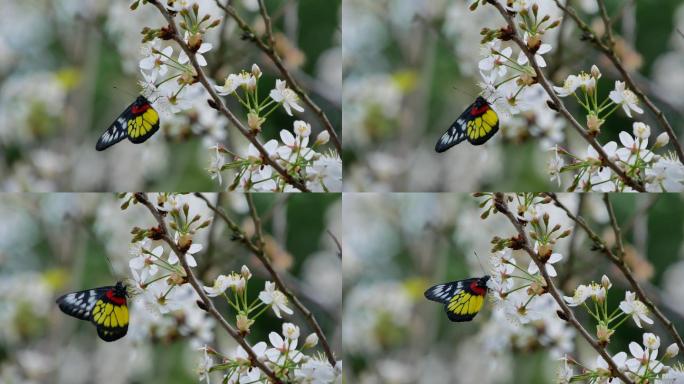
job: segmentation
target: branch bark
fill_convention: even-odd
[[[201,299],[205,306],[208,313],[212,315],[227,332],[247,353],[252,364],[262,370],[274,383],[283,384],[273,371],[264,365],[244,337],[226,321],[203,290],[202,286],[189,266],[185,258],[185,252],[181,251],[168,232],[165,219],[161,214],[148,199],[145,193],[135,193],[136,200],[142,204],[147,208],[157,221],[162,239],[168,245],[178,258],[188,278],[189,282]]]

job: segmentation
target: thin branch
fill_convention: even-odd
[[[616,243],[616,247],[617,253],[615,256],[619,259],[623,259],[625,254],[621,231],[620,227],[617,221],[613,207],[608,194],[604,192],[603,197],[604,204],[609,215],[610,222],[612,227]]]
[[[627,185],[640,192],[645,192],[644,185],[626,174],[617,164],[610,160],[608,156],[602,147],[583,127],[568,110],[552,88],[549,82],[537,64],[534,55],[523,41],[518,32],[517,27],[511,15],[504,9],[503,5],[494,0],[488,0],[489,3],[497,9],[507,22],[508,28],[512,31],[511,38],[519,47],[523,53],[527,56],[529,63],[535,71],[537,82],[542,86],[557,108],[560,113],[570,122],[572,127],[595,149],[603,163],[614,171],[623,181]]]
[[[612,23],[607,11],[606,6],[604,0],[597,0],[597,2],[603,22],[605,30],[605,35],[607,39],[608,46],[612,49],[614,45],[614,39],[612,31]]]
[[[195,53],[191,51],[185,41],[181,38],[177,27],[173,18],[162,4],[158,1],[151,2],[161,13],[168,23],[168,27],[171,33],[171,39],[177,42],[181,48],[189,58],[190,62],[194,68],[198,79],[212,98],[219,112],[229,119],[232,124],[239,130],[241,134],[251,142],[261,155],[262,160],[280,174],[285,181],[303,192],[310,192],[305,185],[300,179],[296,179],[272,159],[271,160],[270,155],[252,132],[244,126],[242,122],[228,109],[209,82],[202,68],[196,60]]]
[[[177,256],[187,276],[189,282],[203,302],[207,312],[213,316],[229,334],[246,352],[249,355],[251,364],[257,367],[275,383],[284,384],[273,371],[267,367],[259,360],[258,356],[251,347],[240,332],[233,328],[225,319],[216,308],[211,300],[205,293],[200,283],[187,263],[185,256],[185,252],[181,250],[169,234],[164,217],[162,215],[147,198],[146,194],[142,193],[136,193],[135,196],[137,201],[144,205],[151,213],[158,223],[161,239],[168,244],[171,249]]]
[[[567,320],[582,336],[601,356],[611,368],[611,373],[626,383],[633,383],[619,368],[606,349],[597,342],[581,324],[576,318],[572,310],[566,304],[558,290],[549,276],[546,270],[545,264],[541,261],[539,256],[532,248],[526,232],[522,225],[509,210],[504,197],[503,193],[495,193],[495,204],[498,211],[506,216],[515,228],[518,233],[522,248],[530,257],[537,266],[546,284],[547,289],[563,312]]]
[[[206,197],[199,193],[194,194],[204,201],[208,208],[217,213],[218,217],[225,221],[228,226],[233,233],[235,239],[243,243],[262,263],[269,273],[276,284],[278,289],[282,291],[307,320],[312,329],[317,335],[328,360],[332,366],[336,366],[336,361],[334,355],[324,334],[313,314],[283,282],[280,276],[275,270],[272,264],[266,255],[263,247],[257,244],[263,244],[263,238],[258,237],[256,243],[250,240],[243,230],[229,217],[219,208],[213,205]],[[255,233],[261,234],[260,222],[251,195],[247,193],[246,196],[250,209],[250,214],[255,225]]]
[[[673,322],[669,320],[644,291],[639,283],[624,260],[624,258],[617,255],[612,251],[596,232],[593,231],[581,217],[575,215],[559,200],[554,193],[546,194],[551,197],[557,207],[565,211],[566,215],[583,229],[594,243],[597,249],[606,255],[607,258],[617,266],[628,281],[640,300],[644,303],[668,331],[673,339],[680,349],[684,350],[684,342],[674,326]],[[620,233],[620,228],[616,229],[617,224],[613,213],[611,219],[611,224],[616,235],[616,243],[620,249],[622,246],[622,240],[617,237]],[[604,203],[607,199],[607,209],[610,204],[607,195],[604,198]],[[609,215],[612,211],[612,205],[609,209]],[[619,250],[620,254],[623,255],[624,250]]]
[[[245,193],[250,211],[250,215],[255,226],[256,242],[259,251],[255,254],[264,265],[279,288],[292,302],[305,317],[314,331],[318,336],[330,364],[335,368],[336,362],[334,355],[324,334],[313,314],[292,292],[284,283],[267,256],[265,252],[265,244],[260,220],[251,193]]]
[[[675,133],[673,128],[665,115],[653,102],[648,96],[637,84],[631,75],[623,65],[612,46],[608,46],[603,42],[599,38],[589,25],[582,20],[571,6],[563,6],[559,0],[555,0],[557,6],[573,19],[577,25],[584,33],[583,39],[590,41],[599,51],[609,58],[629,87],[639,98],[643,100],[648,109],[655,115],[657,120],[668,135],[674,146],[680,162],[684,163],[684,151]],[[599,4],[603,2],[599,0]]]
[[[342,247],[340,242],[334,234],[329,230],[327,230],[328,235],[331,237],[334,242],[336,246],[338,251],[337,254],[339,259],[342,259]]]
[[[342,147],[338,136],[331,122],[325,113],[310,97],[302,88],[292,74],[288,69],[280,56],[275,49],[275,41],[273,33],[271,19],[263,2],[263,0],[259,0],[260,13],[266,26],[266,35],[267,43],[260,39],[250,25],[238,14],[236,9],[232,5],[228,4],[224,5],[219,0],[215,0],[218,7],[222,9],[236,21],[239,27],[243,31],[245,36],[250,40],[263,52],[270,58],[292,89],[312,111],[316,114],[323,125],[324,129],[330,134],[330,138],[339,154],[342,154]]]
[[[572,231],[569,241],[568,252],[568,257],[567,261],[565,265],[565,272],[560,279],[559,286],[564,289],[566,285],[569,281],[574,271],[573,271],[577,256],[577,240],[579,236],[580,231]],[[578,195],[578,200],[579,199],[576,211],[578,216],[583,210],[586,195],[582,193]]]

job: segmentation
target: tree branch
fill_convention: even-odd
[[[245,127],[242,123],[226,106],[209,82],[202,68],[196,60],[195,53],[191,51],[185,42],[180,36],[178,29],[173,18],[162,4],[158,1],[151,2],[157,8],[168,23],[168,27],[171,33],[171,39],[177,42],[180,47],[188,57],[197,75],[198,80],[202,84],[213,100],[218,110],[239,130],[241,134],[251,142],[261,155],[263,161],[280,174],[287,183],[292,185],[303,192],[309,192],[308,188],[300,179],[296,179],[289,174],[279,165],[275,161],[271,159],[269,154],[253,133]]]
[[[537,64],[534,55],[520,37],[515,23],[511,15],[504,8],[500,3],[495,0],[488,0],[488,3],[495,7],[507,22],[508,28],[512,31],[511,38],[519,47],[523,53],[527,56],[529,62],[536,74],[536,80],[544,89],[559,111],[579,134],[595,149],[603,163],[613,170],[622,180],[627,185],[640,192],[645,192],[643,185],[626,174],[618,165],[611,161],[602,147],[583,127],[572,115],[567,109],[564,104],[554,91],[549,82]]]
[[[259,38],[256,33],[246,21],[240,17],[235,8],[229,4],[224,5],[219,0],[215,0],[218,7],[222,9],[235,20],[239,27],[252,42],[263,52],[270,58],[292,89],[312,111],[316,114],[323,125],[324,129],[330,134],[330,138],[339,154],[342,154],[342,147],[339,138],[326,114],[310,97],[302,88],[287,67],[275,49],[275,41],[273,33],[271,19],[263,2],[263,0],[259,0],[259,8],[266,27],[266,36],[268,43],[266,43]]]
[[[298,310],[306,319],[312,329],[317,335],[328,360],[332,366],[336,366],[336,360],[327,340],[314,315],[284,283],[280,276],[275,270],[272,264],[266,255],[263,246],[263,237],[259,219],[252,198],[251,194],[245,193],[250,209],[250,214],[255,225],[255,231],[257,235],[256,243],[250,240],[242,229],[229,217],[220,209],[212,204],[206,197],[199,193],[194,194],[204,201],[207,206],[213,211],[217,213],[218,217],[225,221],[237,240],[241,241],[262,263],[279,289],[283,292]]]
[[[181,251],[168,232],[165,220],[162,215],[147,198],[146,193],[135,193],[136,200],[145,206],[149,210],[156,220],[159,226],[159,231],[163,241],[167,243],[171,249],[177,256],[188,278],[189,282],[203,302],[207,312],[213,316],[229,334],[246,352],[250,358],[251,363],[258,368],[275,383],[284,384],[273,371],[267,367],[259,359],[257,355],[242,335],[228,323],[218,311],[211,300],[205,293],[200,283],[189,266],[185,258],[185,252]]]
[[[576,328],[585,340],[597,351],[610,367],[612,374],[619,378],[625,383],[633,383],[619,368],[615,362],[605,349],[595,340],[576,318],[572,310],[567,306],[547,272],[544,263],[540,261],[540,257],[536,253],[531,246],[525,230],[522,225],[509,210],[503,193],[495,193],[495,200],[496,209],[507,217],[517,231],[522,244],[522,249],[526,252],[537,266],[546,284],[546,287],[561,309],[567,319],[566,321]]]
[[[557,207],[561,208],[565,212],[567,216],[583,229],[594,243],[597,249],[603,253],[619,269],[639,298],[650,310],[668,331],[673,339],[680,349],[684,350],[684,342],[673,324],[646,294],[641,286],[634,276],[629,267],[625,262],[623,257],[620,257],[614,253],[600,237],[597,233],[593,231],[581,217],[575,215],[561,202],[555,194],[549,192],[548,196],[551,197]],[[616,229],[617,225],[611,205],[608,212],[611,216],[611,224],[616,235],[616,244],[618,244],[620,255],[624,255],[624,252],[621,238],[619,241],[620,228]],[[607,199],[607,209],[610,203],[607,193],[604,197],[604,203]]]
[[[559,0],[555,0],[558,7],[574,20],[577,25],[584,33],[583,38],[589,41],[611,61],[629,87],[638,97],[642,99],[649,110],[655,115],[657,120],[668,135],[674,146],[680,162],[684,162],[684,151],[670,123],[664,114],[637,84],[633,77],[622,64],[620,59],[615,52],[612,45],[608,46],[600,40],[588,24],[583,21],[572,7],[562,5]],[[612,41],[612,33],[609,28],[607,33],[610,33],[610,41]],[[597,0],[599,4],[605,6],[602,0]],[[606,26],[608,29],[610,22]]]

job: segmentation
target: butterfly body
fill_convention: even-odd
[[[128,327],[129,318],[127,304],[127,299],[128,294],[126,288],[122,282],[117,282],[115,286],[108,286],[76,292],[69,293],[59,297],[56,301],[62,311],[67,314],[79,319],[92,322],[97,328],[98,336],[105,341],[114,341],[126,335]]]
[[[427,299],[444,304],[444,309],[448,317],[451,321],[458,322],[470,321],[474,318],[483,306],[487,291],[487,282],[490,276],[484,276],[480,278],[473,278],[449,282],[433,286],[426,290],[424,294]]]
[[[490,103],[480,95],[458,118],[440,138],[436,144],[435,149],[438,152],[443,152],[455,145],[463,141],[467,140],[474,145],[482,145],[497,133],[499,126],[499,122],[497,114],[491,107]]]
[[[149,101],[144,96],[140,95],[111,125],[102,135],[95,146],[98,151],[102,151],[124,139],[127,138],[132,142],[137,144],[145,141],[151,137],[159,128],[159,116],[157,112],[151,105]]]

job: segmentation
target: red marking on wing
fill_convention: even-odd
[[[471,116],[479,116],[485,113],[489,108],[489,106],[485,104],[479,108],[478,108],[474,106],[472,107],[470,112]]]
[[[470,284],[470,288],[473,293],[477,295],[485,295],[486,291],[486,288],[479,287],[477,284],[478,284],[478,280],[474,281]]]
[[[132,106],[131,111],[134,114],[140,114],[144,112],[150,108],[150,105],[148,104],[142,104],[141,106],[135,105]]]
[[[115,296],[113,291],[114,290],[110,289],[106,292],[106,297],[113,303],[119,305],[125,305],[126,303],[126,299],[121,297]]]

